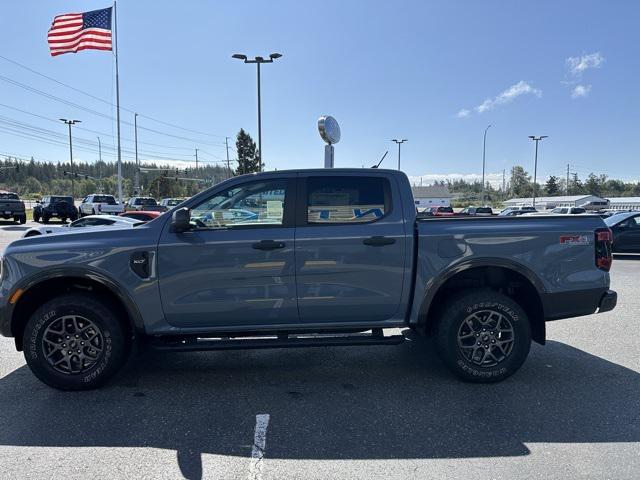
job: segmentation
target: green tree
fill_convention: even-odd
[[[23,184],[19,190],[19,193],[26,196],[37,197],[41,195],[43,190],[41,182],[32,176],[26,178]]]
[[[236,174],[252,173],[261,171],[261,164],[260,153],[257,149],[256,145],[251,136],[242,129],[237,133],[236,146],[238,161],[238,168],[237,166]]]
[[[513,196],[518,197],[525,197],[530,195],[533,191],[531,183],[531,179],[530,175],[526,172],[522,166],[517,165],[512,168],[511,173],[510,185]]]
[[[551,174],[545,185],[544,189],[547,195],[552,196],[558,195],[560,192],[560,178]]]
[[[607,180],[607,176],[602,174],[597,177],[594,173],[590,173],[587,180],[584,184],[584,192],[592,195],[601,196],[605,185]]]

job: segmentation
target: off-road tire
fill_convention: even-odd
[[[42,223],[47,224],[49,223],[50,217],[45,213],[42,218]]]
[[[33,219],[36,223],[40,222],[40,217],[39,215],[34,213],[33,215]]]
[[[437,324],[435,334],[436,345],[439,356],[451,371],[464,380],[479,383],[489,383],[504,380],[516,372],[522,365],[530,351],[531,337],[530,324],[525,312],[512,298],[490,289],[483,289],[473,292],[456,294],[446,299],[448,305],[443,309]],[[512,340],[509,345],[508,339],[511,335]],[[500,324],[496,327],[499,318]]]
[[[24,355],[28,365],[37,378],[51,387],[62,390],[87,390],[99,387],[117,373],[126,359],[128,349],[126,337],[120,321],[109,307],[92,294],[78,293],[70,293],[53,299],[43,305],[32,314],[25,328],[24,335]],[[91,360],[81,360],[77,353],[94,355]],[[58,365],[53,364],[63,358]]]

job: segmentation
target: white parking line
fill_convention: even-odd
[[[254,441],[251,456],[251,461],[249,469],[249,480],[262,480],[263,463],[263,459],[266,446],[266,435],[270,417],[270,414],[258,414],[256,417],[256,423],[254,437]]]

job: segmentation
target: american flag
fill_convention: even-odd
[[[56,16],[48,33],[48,40],[51,56],[55,56],[67,53],[75,53],[81,50],[89,49],[104,50],[112,50],[112,34],[111,29],[112,7],[83,13],[70,13]]]

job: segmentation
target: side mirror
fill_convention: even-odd
[[[187,207],[183,207],[173,212],[172,216],[171,225],[171,232],[175,233],[179,233],[187,231],[191,228],[190,223],[190,211]]]

